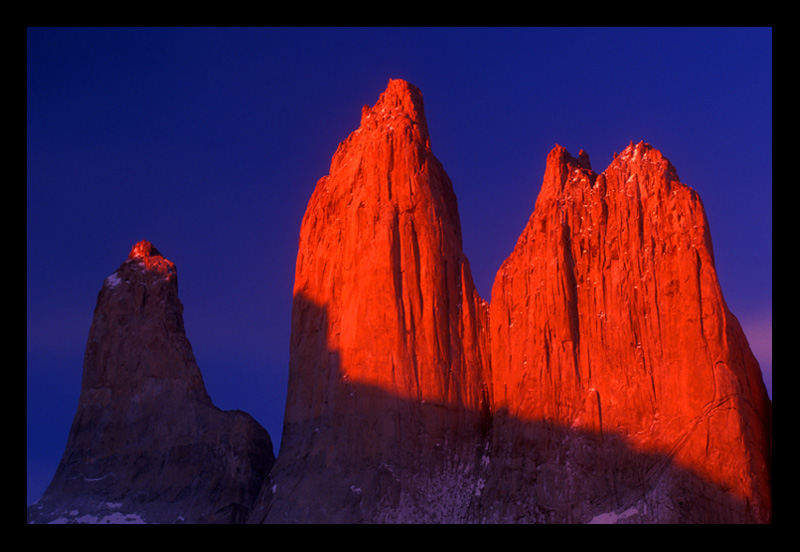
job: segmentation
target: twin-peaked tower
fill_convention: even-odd
[[[657,150],[644,143],[628,146],[601,175],[593,172],[585,152],[575,158],[557,145],[548,157],[544,181],[535,209],[512,254],[498,271],[489,307],[477,294],[463,250],[457,205],[451,182],[431,150],[420,90],[401,80],[392,80],[375,105],[362,109],[361,126],[338,146],[328,175],[318,181],[302,223],[295,279],[289,387],[281,453],[250,521],[501,521],[583,522],[613,519],[649,522],[763,522],[771,520],[771,408],[758,367],[739,324],[726,307],[717,280],[708,226],[698,195],[679,181],[674,167]]]
[[[532,475],[540,494],[530,501],[530,510],[549,504],[544,520],[586,521],[606,509],[636,520],[668,522],[762,522],[771,519],[771,406],[759,368],[739,324],[724,302],[716,274],[708,224],[698,194],[680,182],[671,163],[647,143],[628,146],[601,175],[593,172],[583,151],[577,159],[558,146],[549,154],[543,184],[529,223],[495,278],[491,301],[491,361],[495,454],[500,458],[519,458],[518,470],[554,474],[551,486]],[[498,477],[497,501],[514,492]]]

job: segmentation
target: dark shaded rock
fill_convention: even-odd
[[[28,509],[28,522],[151,523],[240,522],[246,517],[275,458],[269,434],[245,412],[216,409],[208,395],[183,326],[183,306],[179,300],[176,267],[146,241],[134,246],[128,259],[104,283],[99,294],[85,354],[81,394],[64,454],[54,477],[41,499]]]

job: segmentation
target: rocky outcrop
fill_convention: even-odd
[[[281,451],[270,486],[265,489],[254,521],[405,521],[446,519],[459,504],[443,504],[433,489],[449,486],[454,473],[472,472],[472,465],[480,461],[484,432],[488,429],[487,306],[477,294],[462,247],[460,221],[451,182],[431,150],[421,92],[402,80],[393,80],[374,106],[362,109],[361,126],[340,144],[332,160],[330,174],[318,181],[302,223],[296,269],[290,352],[290,377]],[[449,498],[456,503],[469,491],[465,486]]]
[[[598,175],[582,150],[575,158],[559,145],[551,151],[535,208],[512,253],[497,272],[489,305],[478,296],[463,249],[457,203],[452,184],[431,149],[421,91],[403,80],[392,80],[373,107],[363,107],[360,126],[336,149],[329,174],[318,181],[302,222],[295,275],[288,390],[280,457],[275,462],[268,434],[244,412],[221,412],[212,405],[185,334],[174,266],[145,241],[135,245],[128,260],[106,280],[100,292],[87,347],[80,400],[63,459],[45,496],[27,512],[32,521],[329,522],[770,523],[772,518],[772,405],[741,327],[724,302],[717,277],[708,223],[698,194],[680,181],[672,164],[650,144],[631,144]]]
[[[544,180],[534,211],[512,254],[498,271],[491,297],[492,388],[495,417],[493,455],[502,473],[516,473],[516,485],[536,492],[515,494],[499,475],[492,497],[508,506],[491,508],[502,519],[531,519],[549,521],[588,521],[604,511],[639,521],[763,522],[771,520],[771,406],[757,365],[738,322],[725,305],[716,274],[708,222],[697,193],[680,183],[674,166],[658,151],[644,142],[626,148],[601,175],[593,172],[585,152],[575,158],[558,145],[549,155]]]
[[[549,155],[542,189],[526,229],[495,279],[490,310],[476,293],[462,249],[456,199],[449,179],[431,151],[420,91],[404,81],[392,81],[374,107],[362,109],[361,126],[339,145],[328,175],[317,183],[301,227],[295,282],[289,384],[281,455],[249,521],[256,522],[370,522],[393,521],[456,522],[771,522],[771,405],[741,327],[725,305],[717,280],[707,221],[697,194],[680,182],[670,162],[648,144],[629,145],[602,175],[593,172],[585,152],[576,158],[558,146]]]
[[[242,521],[247,515],[274,460],[271,439],[265,430],[245,412],[220,410],[212,404],[184,330],[182,304],[178,298],[177,268],[148,242],[136,243],[125,263],[102,283],[85,353],[80,399],[61,462],[54,477],[42,498],[28,509],[28,522],[143,522],[150,523]]]

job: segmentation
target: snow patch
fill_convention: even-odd
[[[84,481],[89,482],[95,482],[100,481],[110,476],[114,476],[115,475],[112,471],[112,473],[106,474],[99,477],[93,478],[86,477],[83,473],[80,474]]]
[[[62,516],[48,523],[51,524],[71,524],[75,523],[80,524],[146,524],[139,514],[117,512],[113,512],[107,515],[101,517],[89,514],[78,516],[76,511],[72,511],[66,516]]]
[[[639,513],[638,509],[632,507],[619,514],[614,512],[610,512],[597,515],[588,522],[590,524],[613,524]]]
[[[121,279],[118,273],[116,273],[116,272],[106,278],[105,280],[105,284],[109,287],[113,288],[117,286],[121,283]]]

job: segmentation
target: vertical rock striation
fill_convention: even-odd
[[[496,274],[490,308],[476,293],[462,248],[459,216],[451,182],[431,151],[420,90],[402,80],[392,80],[373,108],[363,108],[360,127],[338,146],[328,175],[317,182],[301,226],[294,290],[289,383],[281,454],[249,520],[253,522],[771,522],[771,403],[742,330],[724,302],[717,279],[708,225],[698,194],[680,182],[672,164],[649,144],[630,144],[601,175],[594,172],[584,151],[576,159],[558,145],[549,155],[543,185],[533,213],[514,250]]]
[[[490,306],[478,296],[463,249],[456,197],[447,174],[432,153],[421,91],[403,80],[392,80],[373,107],[363,107],[360,127],[337,147],[328,175],[317,182],[301,226],[294,286],[288,391],[280,456],[275,463],[268,433],[244,412],[221,412],[211,403],[184,331],[175,265],[142,241],[100,290],[86,351],[80,400],[62,461],[44,497],[28,510],[29,521],[262,522],[499,522],[596,523],[771,522],[772,405],[742,329],[725,304],[717,278],[709,228],[699,196],[680,181],[672,164],[648,143],[630,144],[601,175],[594,172],[584,151],[575,158],[559,145],[550,152],[536,207],[514,249],[496,274]]]
[[[771,520],[771,408],[758,367],[736,318],[728,310],[718,284],[708,223],[697,193],[680,183],[673,165],[659,152],[646,143],[630,144],[601,175],[593,172],[583,151],[576,159],[559,145],[549,154],[544,180],[534,211],[512,254],[498,271],[491,296],[491,331],[495,432],[494,453],[504,470],[527,474],[519,484],[537,491],[524,507],[511,502],[504,514],[548,521],[586,521],[604,510],[646,521],[759,522]],[[508,490],[499,477],[495,498],[502,503]]]
[[[296,269],[291,339],[290,377],[281,451],[271,486],[264,491],[257,521],[401,521],[451,519],[469,490],[451,486],[450,479],[480,460],[482,438],[488,422],[487,304],[477,295],[462,247],[460,221],[451,182],[431,150],[421,91],[403,80],[392,80],[374,107],[363,107],[360,127],[341,143],[333,157],[329,174],[318,181],[302,223]],[[452,487],[448,505],[434,489]]]
[[[85,354],[80,399],[61,462],[54,477],[42,498],[27,511],[31,522],[136,522],[159,523],[188,522],[241,522],[247,515],[274,460],[271,439],[265,430],[245,412],[220,410],[212,404],[184,330],[182,305],[178,297],[177,272],[175,264],[163,257],[148,241],[136,243],[126,261],[105,281],[98,297]]]

